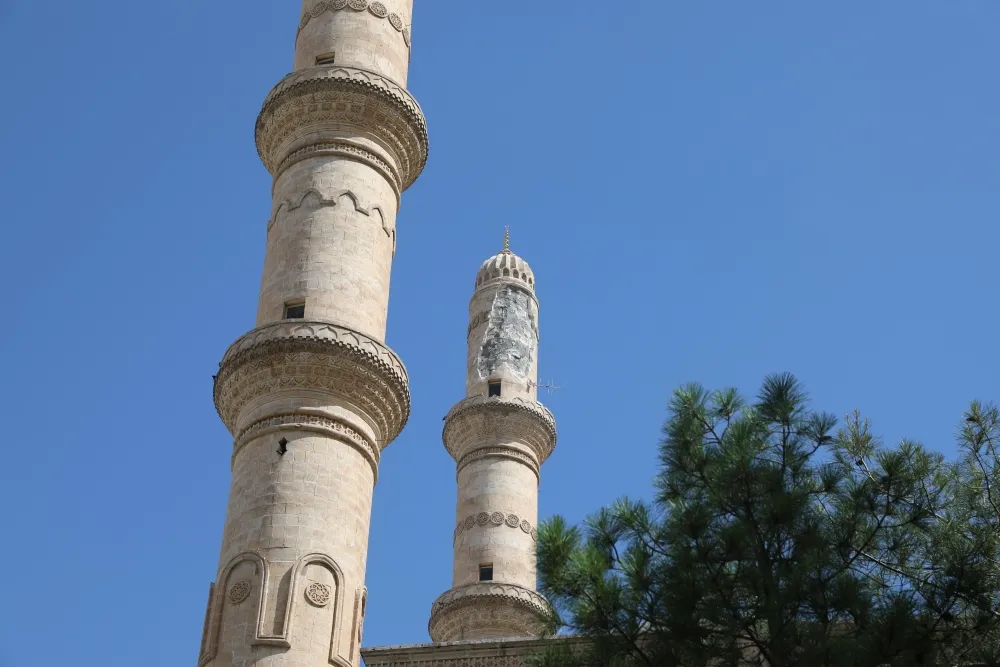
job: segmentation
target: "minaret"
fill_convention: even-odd
[[[470,305],[466,397],[448,412],[443,433],[444,445],[457,464],[458,494],[452,588],[433,602],[428,632],[434,642],[539,636],[549,603],[536,592],[536,558],[538,486],[541,466],[556,445],[555,421],[550,411],[537,401],[538,308],[534,275],[525,261],[512,253],[506,235],[503,252],[487,260],[479,269]]]
[[[427,160],[426,122],[419,106],[407,90],[412,0],[305,0],[296,34],[294,69],[267,95],[256,124],[256,144],[263,163],[273,177],[271,214],[266,226],[266,253],[255,327],[226,351],[214,383],[214,400],[220,416],[233,435],[232,480],[217,577],[210,591],[199,661],[200,667],[358,665],[367,592],[364,585],[372,496],[382,450],[399,434],[409,415],[408,377],[401,360],[384,344],[391,268],[396,245],[396,220],[401,193],[415,181]]]

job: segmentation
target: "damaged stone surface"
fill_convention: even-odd
[[[493,375],[499,373],[527,380],[531,372],[538,343],[538,330],[535,303],[531,296],[517,287],[506,285],[497,290],[488,317],[488,323],[476,361],[476,369],[480,380],[484,380]]]

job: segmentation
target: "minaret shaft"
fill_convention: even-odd
[[[480,270],[470,305],[466,398],[454,406],[447,416],[443,437],[446,448],[456,461],[458,492],[452,587],[433,604],[429,629],[433,641],[446,641],[539,636],[548,603],[535,590],[539,468],[555,447],[555,423],[550,412],[537,402],[538,304],[534,294],[534,277],[525,262],[510,252],[506,239],[504,251],[486,262]]]
[[[256,328],[237,340],[224,355],[213,391],[218,412],[233,435],[232,480],[217,578],[210,595],[199,667],[328,665],[357,667],[367,595],[364,585],[372,497],[381,452],[401,431],[409,414],[408,380],[402,361],[384,344],[392,260],[396,249],[396,220],[401,193],[417,178],[427,158],[426,126],[419,106],[405,89],[409,51],[412,0],[305,0],[296,38],[295,69],[268,94],[256,125],[257,148],[274,181]]]

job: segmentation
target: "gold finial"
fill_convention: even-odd
[[[504,243],[503,252],[510,252],[509,239],[509,226],[506,226],[505,229]]]

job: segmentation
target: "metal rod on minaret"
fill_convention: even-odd
[[[259,155],[273,179],[265,257],[255,327],[226,351],[213,387],[216,409],[233,436],[232,479],[219,564],[206,614],[198,667],[309,665],[358,666],[367,601],[365,577],[372,498],[383,450],[403,429],[410,412],[408,377],[402,362],[385,343],[390,277],[397,239],[397,219],[402,193],[417,179],[427,161],[428,139],[423,111],[406,88],[411,46],[412,0],[304,0],[296,31],[293,71],[268,93],[256,122],[255,137]]]

